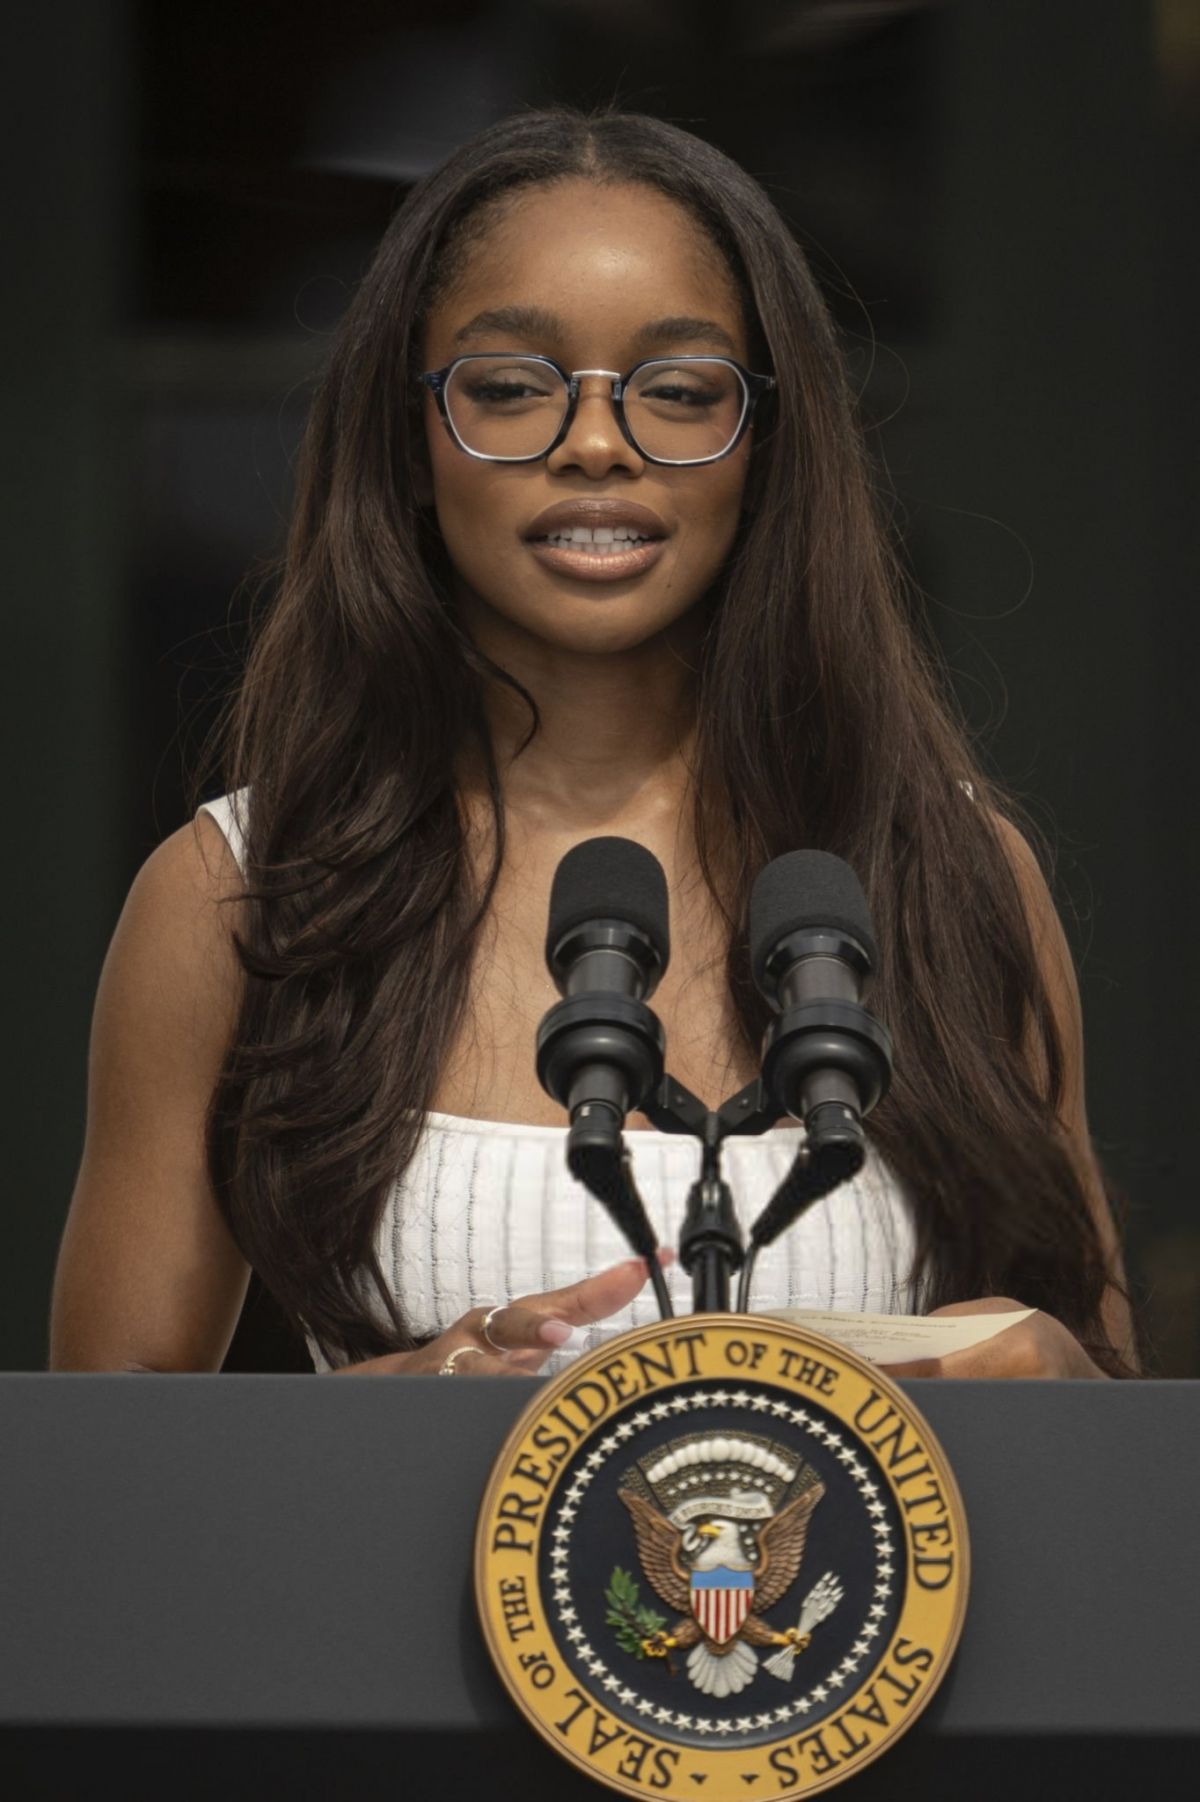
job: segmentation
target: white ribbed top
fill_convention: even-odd
[[[429,1113],[412,1160],[388,1194],[375,1241],[381,1271],[414,1334],[441,1332],[471,1307],[562,1287],[631,1254],[605,1211],[569,1173],[564,1160],[565,1128],[498,1122]],[[871,1147],[860,1176],[808,1210],[791,1231],[759,1256],[749,1301],[753,1309],[787,1306],[889,1312],[916,1311],[919,1299],[909,1276],[916,1247],[910,1206],[896,1179]],[[635,1179],[661,1243],[677,1244],[689,1187],[699,1173],[700,1147],[694,1140],[650,1131],[627,1132]],[[731,1138],[722,1146],[722,1166],[746,1228],[780,1184],[805,1134],[801,1125],[786,1125],[755,1138]],[[582,1334],[580,1344],[547,1360],[548,1373],[617,1332],[658,1318],[649,1284],[628,1309]],[[241,868],[246,790],[203,804],[224,833]],[[685,1273],[673,1265],[667,1279],[678,1312],[690,1309],[690,1286]],[[311,1336],[307,1341],[317,1371],[331,1366]],[[363,1276],[363,1299],[382,1320],[382,1307]]]

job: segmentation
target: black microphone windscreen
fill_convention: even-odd
[[[587,839],[569,850],[558,865],[551,888],[547,942],[548,960],[567,932],[593,919],[617,919],[636,927],[653,942],[665,970],[669,957],[669,901],[665,874],[657,858],[643,846],[623,837],[610,836]]]
[[[754,979],[760,989],[764,989],[766,962],[779,941],[799,930],[822,928],[841,929],[860,943],[874,967],[879,961],[866,900],[858,879],[849,865],[835,855],[817,850],[796,850],[774,860],[759,873],[752,890],[749,913],[749,942]]]

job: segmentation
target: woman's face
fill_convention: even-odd
[[[611,652],[634,648],[683,619],[711,586],[735,539],[751,443],[749,430],[730,456],[693,468],[650,464],[626,441],[617,423],[607,379],[585,376],[571,430],[549,457],[533,463],[491,463],[468,456],[447,433],[431,393],[424,400],[430,483],[419,498],[433,505],[468,622],[500,624],[565,650]],[[597,368],[624,374],[646,356],[722,354],[749,366],[744,322],[727,266],[684,210],[658,191],[638,185],[602,186],[576,178],[519,192],[474,249],[459,280],[429,313],[421,368],[441,368],[467,352],[517,352],[550,356],[568,371]],[[532,531],[546,508],[575,500],[632,503],[654,517],[639,526],[663,540],[646,568],[604,580],[570,572],[540,548]],[[537,309],[544,318],[522,324],[477,318],[511,308]],[[662,320],[692,321],[651,339],[646,328]]]

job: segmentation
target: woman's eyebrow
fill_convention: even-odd
[[[561,341],[568,333],[569,327],[559,316],[541,307],[526,305],[512,305],[486,310],[475,315],[454,334],[453,343],[459,345],[473,338],[498,333],[509,333],[529,339],[537,338]],[[716,321],[698,316],[676,315],[647,322],[632,336],[632,347],[636,352],[701,340],[721,345],[730,355],[736,356],[738,348],[729,332]]]

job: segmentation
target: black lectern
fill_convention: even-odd
[[[331,1382],[300,1376],[9,1375],[0,1378],[0,1795],[58,1801],[112,1791],[128,1798],[328,1798],[591,1797],[609,1794],[557,1761],[510,1708],[476,1629],[470,1572],[475,1512],[493,1456],[530,1389],[530,1379],[403,1378]],[[857,1802],[879,1797],[1040,1798],[1191,1794],[1200,1742],[1200,1383],[922,1383],[910,1388],[954,1464],[972,1532],[973,1574],[967,1620],[955,1665],[929,1709],[903,1741],[846,1786]]]

